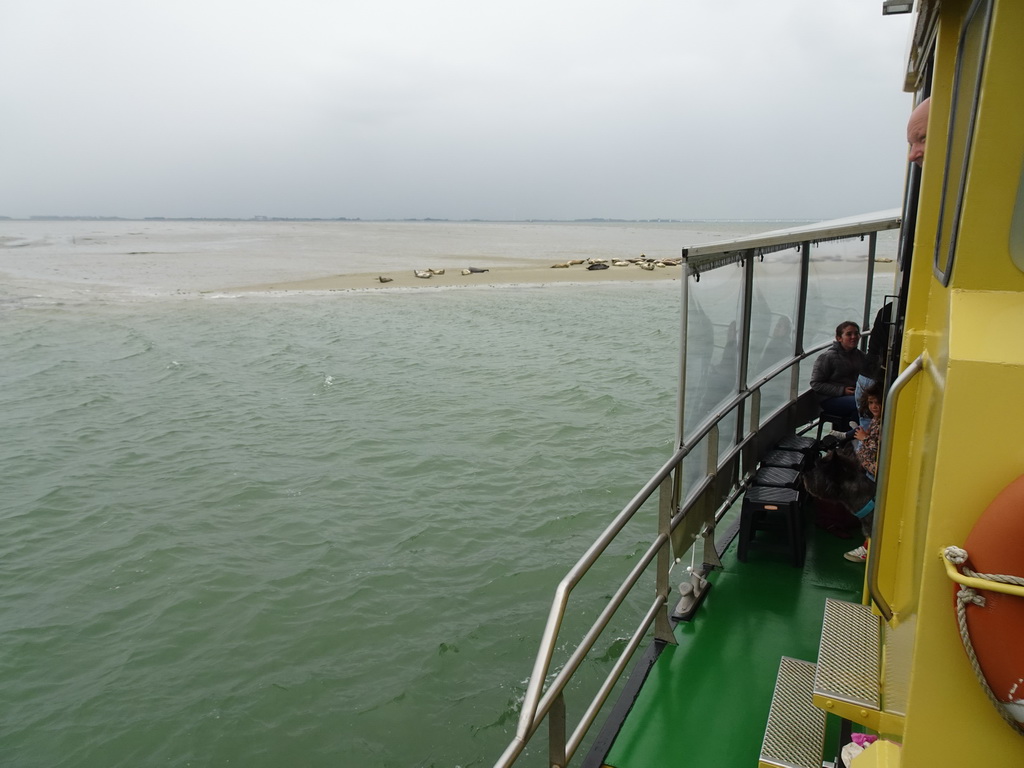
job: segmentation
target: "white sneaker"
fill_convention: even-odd
[[[864,546],[860,546],[850,551],[844,553],[844,558],[850,561],[862,563],[866,562],[867,554],[867,550]]]

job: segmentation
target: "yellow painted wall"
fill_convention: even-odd
[[[943,2],[937,46],[931,111],[901,368],[923,354],[926,368],[906,389],[897,408],[882,540],[877,553],[882,559],[881,584],[896,613],[890,629],[899,639],[886,660],[886,678],[909,681],[902,758],[904,766],[965,765],[1024,765],[1024,739],[1002,721],[976,681],[959,638],[953,604],[953,590],[937,553],[948,544],[961,545],[979,515],[1004,486],[1024,472],[1024,274],[1013,265],[1008,252],[1009,226],[1024,159],[1024,2],[998,0],[986,65],[965,203],[950,286],[943,286],[932,272],[955,53],[967,1]]]

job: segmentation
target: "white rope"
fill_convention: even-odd
[[[958,623],[963,644],[976,675],[984,691],[1004,720],[1020,733],[1024,735],[1024,726],[1013,718],[1003,702],[996,697],[983,674],[971,641],[966,618],[966,607],[968,603],[982,607],[986,605],[985,597],[972,588],[962,585],[956,595],[956,604]],[[1024,585],[1024,579],[1013,576],[978,574],[965,565],[969,554],[961,548],[949,546],[944,551],[944,556],[953,564],[962,567],[963,574],[972,578],[979,578],[998,582]]]
[[[979,573],[974,571],[965,565],[968,555],[967,551],[957,547],[951,546],[945,548],[944,552],[945,558],[955,565],[962,566],[962,572],[965,576],[990,581],[1020,586],[1024,586],[1024,577],[1020,577],[1011,575]]]
[[[967,560],[967,552],[960,548],[953,546],[949,546],[945,548],[944,552],[945,558],[955,565],[961,565]]]

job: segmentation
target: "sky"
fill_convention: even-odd
[[[901,90],[911,15],[881,16],[881,0],[432,0],[89,0],[0,0],[0,216],[255,217],[398,219],[826,219],[899,207],[906,168],[905,126],[913,99]]]

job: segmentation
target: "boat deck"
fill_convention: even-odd
[[[708,577],[714,585],[692,622],[678,624],[674,631],[679,645],[666,647],[656,661],[604,763],[615,768],[648,768],[652,766],[756,766],[780,659],[783,655],[816,662],[825,598],[859,602],[866,566],[845,560],[842,553],[857,546],[858,539],[843,540],[815,528],[808,531],[806,564],[802,570],[790,566],[785,556],[752,548],[745,564],[737,561],[734,541],[722,558],[723,569]],[[838,740],[838,723],[830,722],[828,738]]]

